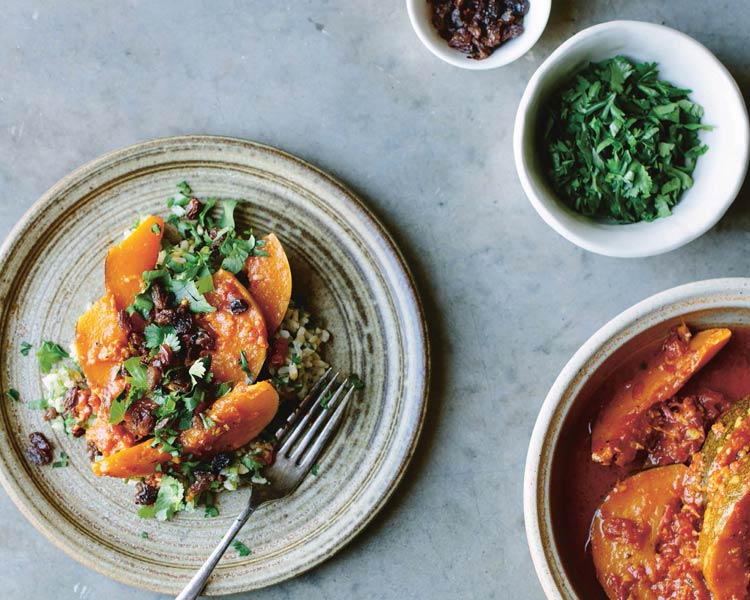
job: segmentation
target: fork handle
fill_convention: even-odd
[[[179,595],[174,600],[194,600],[199,597],[209,578],[214,569],[221,558],[238,533],[245,524],[256,508],[255,503],[250,501],[246,507],[233,523],[220,542],[208,558]]]

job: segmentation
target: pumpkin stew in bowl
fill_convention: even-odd
[[[552,512],[557,544],[569,575],[581,597],[626,600],[668,598],[718,600],[748,598],[750,580],[750,329],[718,327],[699,331],[682,324],[672,328],[667,337],[637,349],[599,381],[558,448],[556,462],[561,492],[553,501]]]

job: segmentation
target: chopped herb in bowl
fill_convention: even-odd
[[[698,158],[709,149],[700,141],[698,131],[712,127],[702,124],[703,108],[689,99],[690,90],[679,88],[659,78],[658,64],[652,63],[637,63],[621,55],[602,62],[589,64],[555,95],[548,107],[548,116],[543,133],[548,180],[563,202],[577,212],[593,218],[619,223],[649,221],[670,215],[685,191],[694,185],[692,177]]]

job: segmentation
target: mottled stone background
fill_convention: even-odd
[[[3,0],[0,33],[0,239],[36,198],[67,172],[109,150],[159,136],[189,133],[213,133],[247,138],[280,147],[326,169],[358,191],[398,240],[420,284],[433,336],[435,384],[425,431],[416,457],[395,497],[369,528],[335,558],[308,574],[270,589],[237,597],[259,599],[521,599],[542,597],[525,543],[520,492],[526,448],[538,408],[555,376],[577,347],[606,320],[652,293],[697,279],[750,274],[750,214],[747,187],[720,224],[699,240],[676,252],[644,260],[607,259],[578,250],[547,227],[527,203],[514,170],[511,139],[514,110],[535,67],[562,41],[588,25],[622,17],[652,21],[681,29],[709,46],[730,69],[746,93],[750,84],[750,58],[747,51],[750,11],[747,0],[556,0],[546,34],[529,54],[506,68],[484,72],[461,71],[430,55],[412,32],[403,1],[167,1]],[[153,600],[163,597],[110,582],[67,557],[28,525],[4,493],[0,492],[0,594],[4,598],[104,600]]]

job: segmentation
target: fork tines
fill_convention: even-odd
[[[338,383],[339,372],[334,373],[330,367],[315,384],[296,410],[288,417],[285,425],[278,430],[275,436],[279,444],[276,455],[276,460],[286,460],[303,469],[309,469],[312,465],[337,426],[354,391],[354,386],[347,386],[348,379]]]

